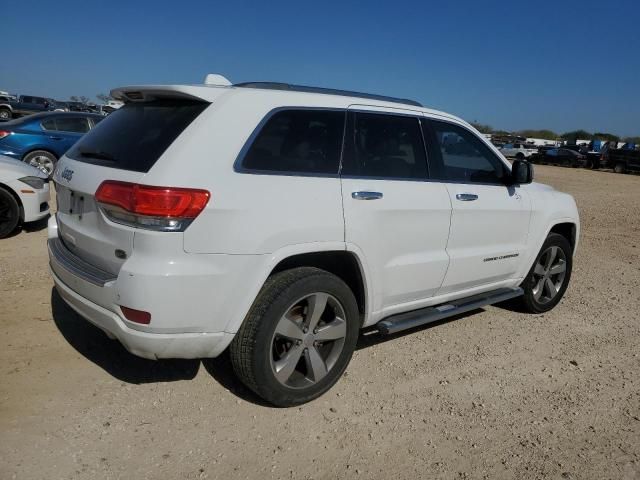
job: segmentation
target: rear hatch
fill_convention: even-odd
[[[128,103],[110,115],[72,147],[60,161],[54,175],[57,197],[57,219],[60,237],[69,250],[82,259],[107,272],[117,275],[122,264],[132,253],[135,228],[107,220],[100,210],[95,198],[96,191],[103,181],[110,180],[134,183],[144,183],[144,177],[169,147],[180,135],[210,104],[202,100],[190,98],[168,98],[155,96],[148,100],[142,96],[143,100]]]

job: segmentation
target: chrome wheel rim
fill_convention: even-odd
[[[37,155],[30,160],[29,163],[31,165],[50,175],[54,172],[54,162],[48,157],[44,155]]]
[[[273,374],[279,383],[290,388],[307,388],[322,380],[334,367],[343,350],[347,332],[346,313],[340,302],[334,296],[321,292],[316,292],[301,298],[289,306],[276,325],[271,344],[270,361]]]
[[[0,112],[0,118],[3,119],[8,119],[9,117],[9,112],[3,110],[1,111]]]
[[[537,303],[544,305],[552,301],[559,293],[565,280],[567,266],[565,252],[559,247],[553,246],[546,249],[540,256],[534,268],[533,277],[533,297]]]

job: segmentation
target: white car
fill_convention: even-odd
[[[506,157],[520,159],[522,160],[530,158],[534,154],[538,152],[538,150],[535,146],[519,143],[515,143],[511,144],[507,144],[503,145],[500,149],[501,153]]]
[[[49,214],[49,203],[50,198],[49,181],[45,173],[34,167],[9,157],[0,155],[0,238],[4,238],[13,232],[19,224],[36,221],[45,217]]]
[[[110,92],[127,103],[100,123],[62,157],[54,174],[59,211],[50,221],[49,248],[52,275],[59,294],[75,310],[135,354],[149,359],[216,357],[229,347],[235,372],[244,383],[274,405],[294,405],[308,401],[328,390],[343,373],[352,355],[361,328],[375,326],[385,335],[518,296],[527,310],[540,313],[555,307],[567,288],[579,235],[578,213],[573,197],[532,181],[533,165],[517,160],[512,165],[467,122],[408,100],[286,84],[252,83],[232,85],[221,76],[209,75],[205,86],[128,86]]]

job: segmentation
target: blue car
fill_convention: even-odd
[[[98,124],[104,117],[100,115],[77,112],[48,112],[31,115],[0,124],[0,155],[5,155],[30,164],[42,170],[51,175],[59,158],[83,135]]]

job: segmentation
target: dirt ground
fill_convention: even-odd
[[[344,378],[325,396],[300,408],[276,409],[265,405],[234,379],[228,359],[153,362],[137,358],[73,313],[53,291],[47,265],[44,224],[0,242],[0,479],[30,479],[371,478],[485,478],[632,479],[640,476],[640,176],[543,166],[537,166],[537,180],[574,194],[580,209],[583,230],[571,284],[563,302],[550,313],[534,317],[499,307],[488,307],[451,321],[390,338],[364,335]]]

